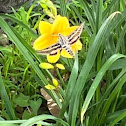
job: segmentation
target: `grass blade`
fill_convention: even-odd
[[[61,125],[62,124],[64,126],[69,126],[69,124],[62,120],[53,116],[49,115],[39,115],[41,116],[37,116],[30,119],[20,125],[21,126],[30,126],[35,124],[40,121],[49,119],[58,121],[58,123],[59,121]]]
[[[64,16],[68,17],[67,16],[67,11],[66,4],[65,0],[59,0],[60,2],[61,15]]]
[[[125,24],[120,34],[117,45],[116,46],[116,53],[118,53],[121,47],[122,44],[123,46],[123,41],[125,34],[126,28],[126,24]]]
[[[96,31],[97,33],[102,23],[102,12],[103,4],[103,0],[98,0],[96,12]]]
[[[119,74],[112,82],[108,87],[105,93],[101,98],[96,108],[95,109],[94,113],[93,114],[90,119],[90,126],[93,126],[94,123],[97,115],[98,115],[99,111],[104,103],[106,98],[110,95],[110,93],[113,89],[113,88],[117,83],[122,76],[126,73],[126,68],[122,70]],[[116,61],[115,60],[115,62],[116,62]],[[96,115],[96,113],[97,113],[97,114]]]
[[[87,0],[79,0],[80,4],[81,6],[82,4],[82,7],[86,15],[91,26],[92,30],[96,29],[95,28],[94,18],[92,12],[89,10],[91,10],[87,2],[85,1]]]
[[[120,80],[120,81],[114,89],[110,95],[102,110],[99,120],[98,125],[99,126],[104,122],[104,120],[106,113],[107,112],[109,108],[111,103],[116,95],[121,89],[124,84],[125,84],[126,80],[126,73]],[[121,117],[123,117],[122,115]],[[117,119],[118,121],[118,118]]]
[[[72,70],[68,84],[65,97],[64,100],[61,111],[60,112],[60,116],[58,117],[62,118],[64,113],[65,113],[66,110],[68,106],[71,96],[75,86],[76,81],[78,74],[78,54],[76,53],[74,65],[72,69]]]
[[[113,122],[108,125],[109,126],[116,126],[114,125],[118,123],[116,122],[118,122],[124,118],[126,117],[126,111],[124,112],[118,116],[115,120],[111,121]]]
[[[103,17],[107,16],[108,14],[109,16],[110,10],[117,1],[120,1],[118,0],[112,0],[111,2],[107,7],[107,8],[103,13]]]
[[[44,89],[45,88],[44,86],[49,83],[48,82],[47,80],[40,69],[36,63],[33,59],[31,54],[24,45],[20,41],[13,32],[9,26],[2,18],[1,16],[0,18],[1,25],[0,23],[0,25],[3,31],[7,34],[10,39],[16,46],[23,55],[24,57],[30,64],[38,76],[41,80],[42,81],[41,85]],[[54,100],[54,102],[55,100],[57,104],[61,107],[61,104],[57,95],[56,95],[54,91],[45,89]]]
[[[115,112],[111,114],[108,114],[108,115],[106,119],[106,120],[109,124],[109,122],[114,122],[112,121],[119,117],[122,113],[126,112],[126,109],[122,109],[124,110],[120,110]]]
[[[82,14],[81,16],[80,13],[78,9],[74,6],[71,6],[71,9],[74,10],[75,14],[76,12],[77,17],[79,17],[79,19],[81,22],[85,22],[85,24],[84,28],[88,33],[89,37],[90,36],[92,35],[91,31],[86,24],[86,23],[83,17],[82,18]]]
[[[35,35],[35,32],[32,30],[25,24],[21,21],[14,17],[8,14],[0,14],[1,17],[9,19],[17,23],[18,24],[23,25],[21,26],[27,29],[27,32],[28,30],[30,34],[31,32],[32,37],[36,39],[38,37],[36,33]]]
[[[92,45],[89,49],[86,59],[79,76],[77,82],[75,86],[75,90],[72,96],[72,98],[69,110],[70,110],[70,120],[73,120],[71,125],[74,126],[75,124],[76,117],[77,115],[77,110],[79,101],[78,97],[79,98],[81,94],[81,92],[83,89],[84,88],[87,77],[92,67],[96,57],[99,49],[101,45],[106,39],[110,34],[109,34],[111,30],[113,30],[120,22],[121,21],[125,20],[126,12],[126,10],[123,15],[119,16],[116,16],[118,17],[114,16],[120,13],[118,12],[116,12],[110,15],[102,25],[98,32]],[[117,24],[115,24],[113,26],[113,22]],[[116,21],[114,20],[115,18],[116,17],[116,19]]]
[[[116,54],[112,56],[111,56],[102,67],[101,69],[98,73],[96,77],[89,90],[84,102],[81,113],[81,122],[83,122],[83,117],[86,111],[93,96],[99,84],[105,73],[112,64],[114,62],[118,59],[126,56],[120,54]]]
[[[13,120],[17,118],[16,117],[12,106],[10,100],[9,102],[9,98],[6,91],[3,80],[2,81],[1,69],[0,72],[0,89],[1,95],[5,105],[7,112],[7,113],[11,120],[12,118]]]

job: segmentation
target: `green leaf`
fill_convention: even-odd
[[[9,125],[13,124],[11,125],[15,125],[18,126],[15,124],[18,124],[26,122],[26,120],[3,120],[5,121],[0,121],[0,126],[3,124],[11,126]]]
[[[0,121],[4,120],[1,116],[0,118]]]
[[[126,59],[117,59],[119,60],[115,61],[109,69],[110,70],[114,70],[126,68]]]
[[[63,16],[67,16],[67,10],[65,0],[59,0],[60,2],[61,14]]]
[[[32,30],[25,24],[20,20],[19,20],[13,16],[12,16],[8,14],[4,15],[6,14],[0,14],[1,17],[9,19],[17,23],[18,24],[19,24],[25,28],[28,30],[26,31],[29,31],[32,36],[32,37],[36,39],[37,37],[37,36],[33,30]]]
[[[115,126],[117,123],[118,122],[124,118],[126,117],[126,111],[125,111],[119,115],[116,119],[111,122],[108,126]]]
[[[35,60],[32,56],[32,54],[28,51],[27,47],[25,47],[22,43],[24,42],[21,42],[11,29],[8,24],[4,21],[2,17],[0,17],[0,26],[5,33],[7,34],[10,39],[16,46],[24,57],[29,63],[36,73],[41,80],[41,81],[40,85],[44,88],[46,87],[44,87],[47,83],[48,85],[48,82],[44,75],[34,60]],[[61,102],[60,102],[58,97],[54,91],[53,90],[49,90],[45,89],[50,96],[54,99],[54,102],[55,100],[57,104],[61,107]]]
[[[17,124],[11,124],[7,123],[9,124],[6,123],[4,124],[0,124],[0,126],[20,126]]]
[[[30,96],[25,96],[24,94],[20,93],[14,100],[14,102],[18,105],[22,107],[26,107],[29,106],[29,102]]]
[[[42,103],[42,99],[40,98],[36,101],[30,100],[30,105],[34,113],[37,115],[38,110],[40,107]]]
[[[123,45],[123,41],[125,41],[125,37],[124,39],[126,28],[126,24],[125,24],[120,34],[119,33],[119,37],[116,47],[116,52],[117,54],[120,50],[120,49],[122,46],[125,47],[125,42]],[[124,51],[124,50],[123,49],[123,51]]]
[[[75,123],[78,110],[79,103],[79,99],[82,91],[85,85],[86,80],[92,67],[94,63],[98,52],[100,48],[100,47],[106,39],[110,34],[109,34],[111,30],[113,30],[118,23],[119,25],[119,22],[116,22],[117,21],[126,19],[123,17],[126,16],[126,10],[122,17],[118,16],[116,17],[116,15],[120,15],[119,12],[116,12],[110,15],[105,21],[100,28],[96,36],[94,41],[89,49],[85,62],[82,68],[78,78],[74,89],[75,89],[72,96],[71,103],[69,108],[70,112],[70,116],[69,118],[73,120],[70,121],[72,126],[75,126]],[[116,21],[114,19],[116,18]],[[117,23],[115,24],[113,23]],[[118,17],[118,20],[117,19]]]
[[[28,119],[33,117],[34,116],[36,115],[33,113],[28,112],[26,109],[23,113],[22,118],[23,119]]]
[[[16,119],[16,117],[12,106],[7,93],[5,87],[5,85],[2,79],[1,70],[0,68],[0,91],[2,98],[2,99],[4,102],[7,112],[7,113],[11,120],[12,119]]]
[[[99,113],[99,110],[100,112],[103,105],[105,102],[105,101],[107,98],[111,93],[113,89],[113,86],[114,88],[122,76],[126,73],[126,68],[124,69],[122,69],[122,70],[118,75],[111,83],[111,85],[110,83],[106,90],[104,94],[101,98],[98,104],[93,112],[93,113],[90,119],[90,126],[93,126],[94,123],[96,118],[97,118],[97,117]]]
[[[98,0],[97,6],[96,9],[96,31],[97,33],[101,25],[102,21],[102,12],[103,4],[103,0]]]
[[[113,90],[111,94],[110,94],[108,99],[104,105],[102,109],[101,116],[100,114],[98,125],[99,126],[104,122],[105,116],[109,108],[113,101],[113,100],[118,93],[118,91],[119,93],[122,87],[126,82],[126,75],[125,73],[121,79],[120,77],[120,80],[116,86]],[[118,117],[116,121],[115,119],[115,122],[119,122],[117,121],[123,118],[124,118],[126,113],[122,113],[119,117],[119,119]]]
[[[93,31],[95,28],[95,26],[93,14],[92,15],[91,9],[88,4],[86,0],[79,0],[79,2],[83,8],[84,11],[87,17]]]
[[[104,17],[110,14],[110,9],[114,6],[117,1],[120,1],[118,0],[113,0],[109,3],[111,4],[108,4],[106,9],[103,13],[103,17]]]
[[[21,126],[30,126],[36,124],[40,121],[47,120],[48,119],[55,120],[59,122],[61,122],[59,123],[64,125],[62,126],[69,126],[69,124],[62,120],[53,116],[49,115],[39,115],[41,116],[37,116],[30,119],[20,125]]]
[[[126,112],[126,109],[122,109],[124,110],[120,110],[115,112],[111,114],[108,114],[106,120],[106,122],[114,122],[112,121],[119,117],[122,113]]]
[[[75,85],[78,74],[78,55],[76,52],[75,59],[74,66],[73,66],[71,74],[69,80],[68,85],[66,90],[66,94],[64,100],[60,113],[60,116],[58,117],[61,117],[61,119],[66,110],[69,104],[72,93],[74,90]]]
[[[126,59],[126,56],[120,54],[116,54],[112,56],[111,56],[102,67],[98,73],[96,77],[89,90],[84,102],[81,112],[81,122],[83,122],[83,117],[86,111],[93,96],[99,84],[105,73],[114,61],[115,61],[120,58],[125,57]]]

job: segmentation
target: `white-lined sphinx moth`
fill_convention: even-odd
[[[59,33],[58,36],[58,42],[57,43],[52,45],[49,47],[39,51],[37,52],[44,55],[50,54],[48,55],[56,55],[58,50],[60,50],[61,53],[62,49],[65,49],[70,55],[74,56],[74,54],[72,50],[71,45],[72,45],[79,39],[83,29],[84,25],[84,23],[82,23],[78,28],[73,31],[70,35],[66,36],[63,35]]]

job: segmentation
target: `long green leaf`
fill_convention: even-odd
[[[99,111],[104,103],[106,98],[110,95],[110,93],[113,89],[113,88],[117,83],[122,76],[126,73],[126,68],[122,70],[117,77],[113,80],[111,84],[110,83],[106,91],[102,97],[101,98],[97,106],[93,112],[93,113],[90,119],[90,126],[94,126],[93,125],[95,121],[97,115],[98,117]],[[116,62],[116,61],[115,60],[115,62]]]
[[[40,58],[32,47],[32,46],[29,45],[20,35],[12,26],[11,28],[12,30],[16,36],[25,47],[27,47],[27,50],[37,59],[38,63],[41,63],[42,62],[41,58]],[[46,73],[49,78],[52,79],[52,77],[51,73],[47,70],[45,70]]]
[[[120,1],[118,0],[112,0],[110,4],[108,4],[106,9],[103,13],[103,17],[108,16],[109,13],[110,15],[110,10],[114,5],[117,1]]]
[[[108,114],[106,120],[107,123],[112,122],[114,122],[112,121],[119,117],[122,113],[126,112],[126,109],[122,109],[124,110],[120,110],[115,112],[111,114]]]
[[[22,25],[23,27],[27,29],[27,32],[28,30],[30,34],[31,32],[32,37],[36,39],[38,37],[36,33],[35,35],[35,32],[32,30],[25,24],[20,20],[19,20],[13,16],[12,16],[8,14],[0,14],[1,17],[9,19],[17,23],[18,24]]]
[[[126,24],[125,24],[120,34],[116,47],[116,53],[118,53],[121,47],[121,45],[124,46],[126,46],[122,44],[124,43],[122,43],[124,39],[126,28]]]
[[[47,82],[46,78],[44,76],[41,71],[31,57],[31,55],[26,48],[27,47],[24,47],[17,37],[15,35],[13,32],[4,20],[0,17],[0,20],[1,24],[0,25],[3,31],[7,34],[10,39],[16,46],[19,50],[24,56],[27,61],[31,64],[31,67],[32,65],[36,73],[38,73],[38,76],[41,76],[43,84],[45,85]]]
[[[24,57],[30,64],[38,76],[41,80],[42,81],[41,85],[44,89],[45,88],[44,86],[49,83],[48,82],[47,80],[40,69],[36,63],[33,59],[31,54],[18,38],[16,36],[8,25],[2,18],[1,16],[0,19],[0,23],[1,21],[0,25],[3,31],[7,34],[10,39],[16,46],[23,55]],[[46,89],[45,89],[56,102],[61,108],[61,104],[58,97],[55,92],[50,90],[50,91]]]
[[[96,77],[89,90],[84,102],[83,105],[81,112],[81,122],[83,122],[83,117],[86,111],[93,96],[99,84],[105,73],[112,64],[114,62],[118,59],[124,57],[126,58],[124,55],[118,54],[114,54],[116,55],[111,56],[102,67],[98,73]]]
[[[74,6],[71,6],[71,9],[74,10],[75,14],[76,12],[77,17],[79,17],[79,19],[82,23],[83,22],[85,21],[84,18],[83,18],[81,14],[80,16],[80,13],[78,9]],[[91,31],[88,27],[86,23],[86,21],[85,24],[84,28],[88,33],[89,37],[90,36],[92,35]]]
[[[110,124],[107,126],[115,126],[117,123],[118,122],[121,120],[126,117],[126,111],[121,114]]]
[[[105,103],[100,116],[99,119],[98,126],[100,126],[104,121],[105,116],[110,106],[110,105],[112,102],[117,93],[121,90],[122,86],[125,84],[126,80],[126,73],[120,80],[120,81],[114,89],[110,95],[106,103]],[[122,117],[122,116],[121,115],[121,117]],[[117,118],[117,120],[118,120],[118,119]]]
[[[90,8],[86,0],[79,0],[80,5],[83,7],[84,12],[86,15],[90,24],[93,31],[94,31],[95,27],[94,18]]]
[[[5,105],[7,112],[7,113],[11,120],[12,119],[16,119],[16,118],[13,107],[12,106],[6,91],[4,81],[3,83],[1,72],[1,68],[0,71],[0,89],[1,95]]]
[[[58,123],[59,121],[61,125],[62,124],[64,126],[69,126],[69,124],[64,121],[63,120],[50,115],[39,115],[41,116],[37,116],[30,119],[20,125],[21,126],[30,126],[36,124],[38,123],[36,122],[38,122],[49,119],[58,121]]]
[[[60,2],[61,15],[63,16],[67,16],[67,11],[66,4],[65,0],[59,0]]]
[[[94,41],[92,45],[89,49],[86,59],[79,76],[77,82],[77,84],[75,86],[75,90],[72,96],[72,98],[69,110],[70,110],[70,120],[74,120],[71,123],[72,126],[76,125],[75,124],[75,121],[76,119],[79,100],[80,94],[81,96],[81,91],[82,91],[85,85],[86,80],[89,73],[92,67],[94,62],[99,49],[101,45],[106,39],[110,34],[109,34],[111,30],[112,30],[119,24],[124,20],[125,20],[126,12],[125,10],[121,16],[117,16],[117,18],[115,15],[119,14],[119,12],[116,12],[110,15],[102,25],[96,36]],[[115,18],[116,17],[116,21],[114,20]]]
[[[78,56],[76,53],[74,65],[72,69],[72,70],[68,84],[66,91],[66,93],[62,107],[61,111],[60,112],[60,116],[58,117],[62,118],[64,113],[65,113],[66,110],[70,101],[70,100],[72,93],[74,90],[75,85],[78,74]]]
[[[103,4],[103,0],[98,0],[96,11],[96,33],[98,31],[102,23],[102,12]]]

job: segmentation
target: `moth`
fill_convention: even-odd
[[[81,24],[81,25],[70,34],[67,36],[65,36],[59,33],[58,36],[58,42],[50,46],[49,47],[39,51],[37,52],[44,55],[49,55],[47,54],[52,55],[56,55],[58,50],[60,50],[61,53],[62,49],[65,49],[68,53],[74,57],[74,54],[72,50],[71,45],[72,45],[76,42],[78,41],[76,40],[79,40],[81,34],[84,26],[84,23]]]
[[[59,107],[56,103],[46,91],[42,88],[41,87],[41,91],[40,89],[41,93],[47,101],[47,105],[50,112],[53,116],[58,117],[59,117],[60,108]],[[62,101],[61,98],[60,101]]]

